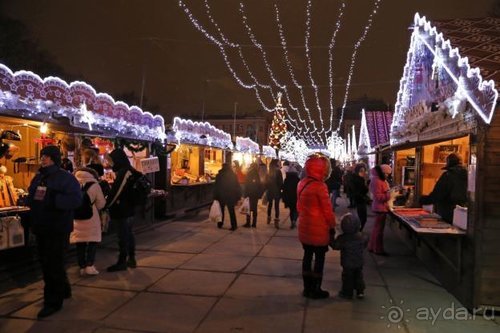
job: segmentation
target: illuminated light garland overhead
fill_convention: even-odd
[[[349,91],[354,70],[357,55],[359,48],[365,39],[372,25],[374,16],[375,16],[378,10],[381,0],[374,0],[374,7],[368,18],[368,23],[365,27],[360,37],[354,46],[354,50],[351,57],[351,61],[348,74],[348,78],[346,84],[344,99],[342,104],[341,113],[338,126],[336,131],[340,130],[343,121],[345,108],[347,104],[347,100],[349,95]]]
[[[310,113],[309,109],[306,103],[302,85],[299,84],[295,76],[293,68],[290,61],[288,52],[287,48],[286,37],[285,39],[284,29],[280,19],[280,14],[279,9],[276,3],[274,5],[275,9],[276,19],[280,38],[285,60],[286,65],[291,78],[295,86],[299,91],[303,107],[307,114],[309,120],[311,124],[315,125]],[[305,120],[302,119],[299,110],[294,109],[297,113],[300,122],[305,124]],[[287,91],[286,93],[288,102],[290,100]],[[292,119],[294,117],[289,117]]]
[[[338,15],[336,20],[335,29],[332,35],[328,50],[329,54],[329,90],[330,96],[329,100],[330,108],[330,118],[329,122],[330,124],[329,128],[328,133],[331,134],[333,130],[333,116],[335,112],[333,103],[334,99],[333,86],[333,49],[335,45],[336,41],[336,37],[340,29],[343,15],[344,15],[344,10],[346,6],[344,0],[342,0],[339,9]]]
[[[266,69],[273,83],[280,89],[285,93],[288,103],[292,109],[298,113],[298,109],[293,105],[287,89],[286,85],[280,84],[277,79],[272,70],[267,58],[267,55],[262,45],[257,40],[254,34],[252,29],[248,23],[248,20],[245,11],[244,3],[240,2],[239,10],[241,15],[243,24],[248,35],[253,45],[259,49],[261,55]],[[311,117],[309,119],[314,128],[312,131],[308,128],[307,123],[301,120],[301,122],[306,128],[306,132],[310,134],[316,133],[318,131]],[[290,119],[294,119],[292,116]]]
[[[290,127],[290,131],[301,136],[311,145],[320,145],[327,141],[333,129],[333,113],[335,112],[333,104],[333,52],[336,36],[339,30],[346,5],[344,0],[340,4],[335,27],[329,46],[329,55],[330,117],[329,128],[325,128],[325,122],[319,99],[319,88],[313,79],[312,62],[309,45],[311,34],[311,14],[312,0],[307,0],[305,44],[308,73],[316,99],[316,107],[319,113],[321,128],[317,128],[306,102],[302,85],[296,80],[289,57],[285,37],[279,15],[279,10],[276,2],[274,5],[282,49],[285,55],[285,61],[293,83],[299,91],[303,106],[309,122],[302,118],[298,108],[294,106],[287,86],[279,82],[273,72],[262,44],[258,42],[251,27],[249,26],[243,2],[239,2],[239,10],[247,33],[252,43],[260,52],[266,69],[273,83],[284,95],[291,110],[295,111],[297,118],[286,108],[286,120]],[[211,41],[217,45],[229,70],[238,83],[246,89],[253,89],[260,104],[267,111],[274,110],[266,106],[259,93],[259,88],[268,90],[274,98],[273,86],[259,81],[252,71],[244,56],[241,45],[231,42],[227,39],[218,25],[212,17],[208,0],[204,0],[207,14],[221,37],[220,39],[213,36],[195,19],[183,0],[179,0],[179,5],[184,11],[193,25]],[[375,7],[369,17],[368,23],[362,35],[355,45],[351,61],[344,100],[337,130],[340,128],[343,119],[358,49],[365,38],[371,26],[381,0],[375,0]],[[232,66],[225,48],[226,46],[238,50],[238,54],[253,83],[244,82],[238,75]]]
[[[319,134],[325,134],[325,128],[323,119],[322,110],[320,105],[318,89],[313,77],[311,59],[309,46],[311,26],[311,13],[312,1],[308,0],[306,8],[306,21],[305,44],[305,51],[307,63],[308,73],[309,79],[313,88],[316,101],[316,106],[319,113],[321,128]],[[326,134],[325,139],[326,141]]]
[[[193,15],[189,9],[182,0],[179,0],[179,5],[183,10],[188,17],[188,18],[194,26],[194,27],[205,35],[205,37],[217,45],[229,70],[237,82],[243,87],[247,89],[253,89],[259,102],[265,111],[272,112],[274,108],[266,106],[259,93],[257,84],[249,84],[240,79],[236,72],[233,68],[230,61],[228,56],[224,48],[224,43],[209,33],[207,31],[198,21]]]

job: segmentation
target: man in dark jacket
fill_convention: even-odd
[[[456,154],[452,153],[446,157],[446,166],[442,169],[446,170],[440,177],[433,190],[428,196],[422,196],[420,200],[420,204],[434,204],[436,213],[440,215],[446,222],[451,223],[453,222],[453,211],[456,205],[465,205],[467,201],[467,171],[461,164],[460,157]]]
[[[361,230],[363,230],[367,220],[367,216],[368,192],[369,190],[366,184],[366,167],[364,163],[360,163],[355,166],[353,175],[352,173],[349,186],[351,190],[352,199],[357,210],[357,214],[361,224]]]
[[[57,146],[47,146],[40,151],[41,167],[29,186],[28,205],[31,209],[30,214],[33,231],[36,236],[38,252],[44,279],[44,305],[38,314],[38,318],[44,318],[60,310],[63,304],[63,299],[71,297],[71,288],[66,273],[64,262],[64,253],[69,241],[69,236],[73,228],[73,210],[81,206],[82,198],[80,185],[74,176],[61,168],[61,154]]]
[[[283,183],[282,192],[282,196],[285,207],[290,209],[291,230],[295,228],[298,216],[297,207],[297,189],[299,181],[300,181],[296,167],[293,165],[290,166],[285,179]]]
[[[108,195],[106,206],[109,210],[111,219],[116,224],[117,228],[119,251],[119,255],[117,263],[107,268],[108,272],[122,271],[127,269],[127,267],[136,268],[135,249],[135,238],[132,230],[133,218],[135,214],[135,207],[134,200],[131,189],[133,180],[139,172],[132,167],[128,158],[122,149],[115,149],[109,154],[113,164],[112,168],[116,175],[115,179]]]
[[[235,211],[235,206],[241,197],[241,188],[238,182],[236,175],[231,168],[230,164],[224,163],[215,180],[215,188],[214,199],[219,201],[222,213],[222,221],[218,222],[218,227],[222,228],[224,220],[224,216],[225,206],[227,206],[229,211],[231,227],[233,231],[237,229],[237,223]]]
[[[245,184],[244,188],[245,196],[249,198],[250,211],[246,218],[246,224],[243,226],[248,228],[251,227],[256,228],[258,208],[258,200],[262,197],[263,187],[260,181],[259,170],[256,162],[250,164],[246,177]],[[250,224],[250,215],[252,215],[252,224]]]
[[[330,177],[325,181],[328,187],[328,190],[332,197],[332,205],[333,207],[337,207],[339,205],[335,202],[340,196],[340,190],[342,182],[342,179],[343,173],[341,169],[337,164],[336,160],[334,159],[330,159],[330,162],[332,167],[332,171]]]
[[[358,299],[364,298],[365,284],[363,278],[363,263],[364,265],[363,253],[366,246],[367,242],[360,231],[360,225],[359,220],[349,213],[341,217],[341,228],[343,233],[337,237],[333,243],[333,248],[341,251],[341,265],[343,269],[342,276],[342,288],[339,293],[339,297],[350,299],[353,297],[353,290],[356,290]]]

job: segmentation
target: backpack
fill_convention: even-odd
[[[129,194],[132,202],[136,205],[145,205],[151,192],[152,188],[151,182],[150,182],[145,175],[137,171],[130,177],[131,179],[130,193]]]
[[[95,183],[91,182],[87,182],[81,187],[82,195],[82,203],[74,212],[74,219],[79,220],[87,220],[93,217],[93,205],[87,192],[90,187]]]

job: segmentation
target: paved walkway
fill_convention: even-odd
[[[36,315],[42,304],[42,281],[37,283],[0,295],[0,332],[73,332],[119,333],[134,332],[330,332],[500,332],[499,319],[488,320],[479,315],[474,319],[468,318],[456,299],[444,290],[402,243],[387,230],[386,235],[387,251],[391,253],[391,257],[379,257],[366,253],[365,278],[367,284],[366,299],[346,301],[333,296],[325,300],[309,300],[302,297],[301,263],[302,251],[295,230],[290,230],[288,216],[283,213],[280,231],[266,224],[264,208],[260,206],[260,216],[257,229],[238,228],[235,232],[229,231],[227,223],[222,231],[206,219],[206,215],[180,221],[165,223],[137,236],[138,268],[118,273],[106,273],[104,269],[116,259],[116,248],[102,248],[98,250],[96,267],[104,272],[95,277],[80,277],[76,265],[68,269],[73,288],[73,298],[66,301],[60,312],[42,321],[36,321]],[[323,287],[333,295],[339,290],[341,270],[338,252],[328,251]],[[238,216],[240,227],[243,223],[243,216]],[[368,226],[369,230],[374,217],[370,216]],[[341,207],[337,215],[347,210]]]

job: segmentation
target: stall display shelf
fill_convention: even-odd
[[[430,214],[426,211],[420,208],[405,208],[401,209],[393,209],[392,214],[411,228],[415,232],[419,234],[435,234],[458,235],[465,235],[466,232],[456,227],[445,222],[437,222],[435,227],[424,227],[420,226],[419,220],[424,217],[428,217],[431,215],[435,216],[435,214]]]

